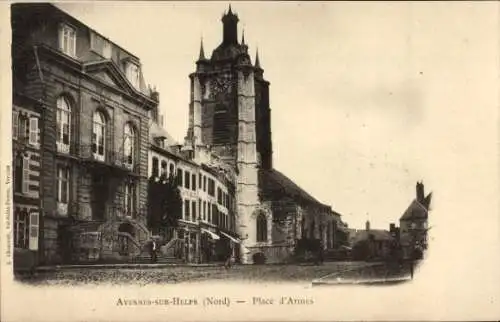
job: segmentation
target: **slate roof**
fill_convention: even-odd
[[[428,217],[428,212],[427,208],[415,199],[412,202],[403,214],[400,219],[401,220],[425,219],[429,218]]]
[[[330,206],[323,204],[297,185],[290,179],[280,172],[274,169],[259,169],[258,175],[259,177],[259,193],[261,198],[265,200],[277,200],[286,198],[290,198],[300,203],[309,204],[327,209],[331,209]]]
[[[166,149],[170,151],[170,153],[174,151],[169,147],[173,146],[178,145],[178,143],[165,129],[154,122],[150,120],[150,131],[149,129],[150,142],[151,144],[156,145],[156,143],[154,139],[158,137],[164,137],[166,141],[165,144]]]
[[[363,240],[368,240],[370,235],[373,235],[375,241],[389,241],[393,239],[393,238],[389,231],[385,230],[379,230],[371,229],[369,230],[360,230],[356,232],[354,237],[353,240],[353,244],[355,244]]]

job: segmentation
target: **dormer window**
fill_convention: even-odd
[[[72,27],[66,24],[62,23],[59,28],[59,47],[62,52],[72,57],[76,57],[76,30]]]
[[[126,75],[131,84],[136,88],[139,88],[140,82],[140,70],[138,65],[134,63],[130,62],[128,62],[126,66]]]
[[[165,142],[166,138],[162,136],[158,136],[160,137],[156,137],[155,139],[158,146],[159,147],[164,149],[165,147]]]

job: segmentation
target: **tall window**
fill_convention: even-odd
[[[223,197],[222,195],[223,193],[221,189],[222,188],[217,188],[217,201],[219,205],[222,205],[222,201]]]
[[[59,165],[57,168],[57,199],[58,203],[67,204],[69,200],[69,170],[67,167]]]
[[[37,145],[39,142],[39,136],[38,117],[29,117],[25,114],[21,114],[17,111],[13,111],[12,124],[12,135],[13,139],[24,140],[25,143],[29,143],[31,145]]]
[[[177,169],[177,175],[176,177],[178,186],[181,187],[182,187],[183,172],[182,169]]]
[[[184,186],[186,189],[190,189],[190,173],[186,171],[185,172],[184,182]]]
[[[217,205],[216,204],[212,204],[212,224],[218,226],[219,222],[218,211]]]
[[[169,176],[171,176],[175,175],[174,170],[174,165],[171,163],[169,166]]]
[[[257,218],[257,223],[256,221],[257,229],[257,242],[267,242],[267,220],[264,214],[262,213],[260,213]]]
[[[58,152],[69,153],[70,142],[71,128],[71,107],[67,98],[63,97],[59,97],[57,101],[57,113],[56,117],[57,121],[56,128],[57,133],[56,140],[57,148]]]
[[[75,57],[76,57],[76,30],[70,26],[65,24],[61,24],[60,26],[59,33],[59,46],[62,52],[70,56]]]
[[[126,215],[132,216],[136,213],[137,209],[137,206],[136,201],[137,203],[136,194],[136,184],[133,182],[127,182],[125,186],[125,194],[124,192],[125,198],[124,197],[125,205],[125,209]]]
[[[161,175],[166,177],[167,178],[168,178],[167,167],[167,163],[166,161],[162,161],[161,164]]]
[[[134,164],[136,144],[136,137],[135,132],[131,124],[127,123],[124,128],[124,154],[125,160],[124,160],[127,165],[132,165]]]
[[[209,178],[208,181],[208,194],[213,197],[215,196],[215,184],[214,180],[213,180]]]
[[[26,210],[22,210],[16,209],[14,216],[14,248],[28,248],[29,234],[29,215]]]
[[[192,181],[191,184],[191,188],[194,192],[196,189],[196,175],[194,172],[191,177]]]
[[[185,200],[184,203],[184,219],[190,221],[190,202],[189,200]]]
[[[197,217],[196,219],[197,208],[196,201],[193,200],[191,205],[192,217],[191,216],[192,221],[196,221]]]
[[[97,160],[105,161],[105,147],[106,125],[106,121],[104,116],[102,112],[98,111],[94,113],[93,120],[92,144],[92,153]]]
[[[158,177],[159,175],[159,161],[157,157],[153,157],[152,160],[152,177]]]
[[[19,112],[15,110],[12,113],[12,137],[13,139],[17,139],[18,138],[19,130]]]

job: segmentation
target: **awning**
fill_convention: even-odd
[[[202,228],[201,227],[201,231],[210,235],[211,238],[215,240],[219,240],[220,238],[221,237],[216,234],[206,229]]]
[[[240,240],[233,237],[221,231],[220,233],[222,234],[228,238],[232,241],[236,243],[241,243],[241,241]]]

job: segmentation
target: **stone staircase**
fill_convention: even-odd
[[[157,259],[156,263],[163,264],[180,264],[185,262],[183,258],[179,258],[176,256],[176,250],[183,246],[183,240],[179,239],[172,239],[165,245],[161,246],[157,254]],[[151,257],[148,248],[145,244],[140,254],[134,258],[134,263],[151,263]]]

